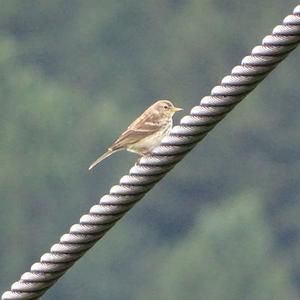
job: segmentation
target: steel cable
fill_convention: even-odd
[[[89,249],[130,209],[169,171],[221,120],[277,66],[291,51],[295,49],[300,41],[300,4],[294,10],[292,15],[287,15],[282,24],[275,27],[272,33],[264,38],[261,45],[254,47],[250,55],[245,57],[239,65],[233,68],[231,74],[224,77],[220,85],[213,88],[210,95],[201,99],[200,104],[192,108],[189,115],[184,116],[180,121],[180,125],[173,128],[170,135],[164,138],[160,146],[156,147],[150,156],[144,157],[134,166],[130,169],[129,174],[121,178],[119,184],[112,187],[109,193],[101,198],[98,204],[93,206],[88,213],[81,217],[79,223],[71,226],[69,233],[64,234],[57,243],[52,246],[50,251],[41,256],[40,261],[33,264],[29,272],[24,273],[18,281],[12,284],[11,289],[2,295],[2,300],[15,299],[38,299]]]

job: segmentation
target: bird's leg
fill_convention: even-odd
[[[141,158],[144,156],[142,153],[139,153],[138,155],[138,159],[136,160],[135,164],[136,166],[139,162],[140,163]]]
[[[139,162],[140,164],[140,161],[141,159],[149,154],[149,152],[145,150],[145,151],[137,153],[138,154],[138,158],[136,162],[135,163],[136,166]]]
[[[139,164],[140,164],[140,163],[142,156],[138,156],[140,157],[138,158],[136,163]]]

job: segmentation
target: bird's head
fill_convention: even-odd
[[[176,111],[184,110],[182,108],[178,108],[174,106],[172,102],[168,100],[160,100],[153,104],[155,110],[156,109],[159,113],[160,115],[168,117],[172,117]]]

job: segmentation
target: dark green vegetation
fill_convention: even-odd
[[[89,165],[122,131],[140,112],[158,98],[171,98],[175,104],[188,110],[204,96],[265,35],[293,9],[295,1],[223,1],[170,1],[91,1],[14,1],[2,0],[0,12],[0,199],[0,288],[2,292],[37,260],[91,205],[126,173],[136,158],[130,153],[120,153],[107,160],[93,172],[86,171]],[[43,299],[220,299],[225,300],[242,299],[275,300],[300,298],[300,94],[300,53],[298,49],[242,103],[191,153],[131,211],[45,295]]]

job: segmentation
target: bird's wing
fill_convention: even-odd
[[[136,119],[128,128],[113,144],[110,148],[113,150],[121,148],[129,144],[133,144],[146,137],[151,135],[157,131],[158,131],[160,127],[159,118],[153,112],[149,114],[146,110],[146,112]]]
[[[136,120],[129,125],[128,129],[131,130],[146,131],[150,131],[154,132],[158,129],[160,124],[159,123],[160,119],[158,113],[151,110],[147,109],[143,114],[139,116]]]

